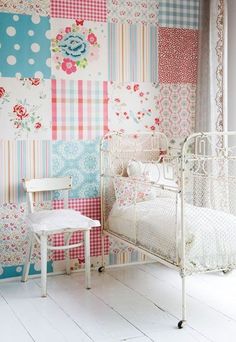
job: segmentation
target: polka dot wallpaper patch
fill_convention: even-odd
[[[51,73],[50,66],[50,27],[49,18],[36,15],[29,16],[27,15],[0,13],[0,75],[8,77],[25,77],[50,78]]]

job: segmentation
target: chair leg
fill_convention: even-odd
[[[85,230],[84,233],[84,241],[85,259],[85,284],[87,289],[90,289],[91,287],[91,272],[90,255],[90,230]]]
[[[28,279],[28,277],[30,266],[31,257],[33,249],[34,243],[34,235],[31,231],[30,236],[29,243],[26,256],[25,263],[23,269],[22,277],[21,280],[22,282],[26,282]]]
[[[69,275],[71,274],[71,270],[70,259],[69,249],[68,249],[66,250],[65,251],[66,268],[66,274]],[[67,233],[65,236],[65,245],[67,245],[68,247],[70,239],[72,234],[71,233]]]
[[[40,248],[41,246],[41,295],[42,297],[46,297],[47,295],[47,235],[42,234],[40,238],[41,243]]]

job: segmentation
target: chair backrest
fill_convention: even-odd
[[[23,179],[23,186],[25,190],[27,193],[27,199],[29,207],[31,213],[34,212],[33,199],[33,198],[32,194],[38,192],[43,192],[60,190],[64,190],[65,193],[64,198],[64,208],[68,208],[68,193],[69,191],[72,187],[72,179],[71,175],[66,177],[54,178],[46,178],[32,179],[26,180],[28,179]]]

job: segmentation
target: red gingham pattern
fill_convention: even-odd
[[[70,208],[81,212],[81,214],[89,217],[92,219],[101,221],[101,215],[100,198],[83,198],[81,199],[69,199],[69,204],[68,202],[69,208]],[[64,205],[63,200],[54,200],[53,203],[53,209],[63,209]]]
[[[85,199],[69,199],[69,208],[79,211],[83,214],[95,220],[101,220],[100,205],[100,198],[87,198]],[[102,252],[101,232],[101,228],[92,228],[90,235],[90,242],[91,256],[100,256]],[[78,259],[80,263],[84,262],[84,249],[82,245],[81,247],[70,250],[70,259]],[[64,234],[55,234],[53,237],[53,246],[59,246],[64,244]],[[83,239],[83,232],[76,232],[71,236],[70,245],[76,243]],[[53,260],[57,261],[65,259],[64,252],[60,250],[58,251],[54,251],[53,256]],[[63,200],[53,200],[53,209],[64,209]],[[107,237],[105,239],[105,254],[109,254],[109,241]]]
[[[107,16],[106,0],[66,0],[68,1],[62,0],[51,0],[51,17],[62,18],[67,18],[76,19],[78,18],[86,20],[95,21],[106,22]]]

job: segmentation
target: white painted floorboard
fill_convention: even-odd
[[[3,297],[0,296],[0,340],[6,342],[11,342],[15,341],[20,342],[32,342],[33,340],[23,325],[21,324],[16,316],[8,304]]]
[[[0,341],[7,342],[26,342],[30,341],[43,342],[62,342],[66,341],[75,342],[91,341],[116,342],[122,341],[133,342],[190,342],[194,341],[205,342],[236,342],[236,271],[224,276],[220,274],[195,275],[187,279],[187,313],[188,325],[180,331],[175,327],[180,317],[181,301],[181,283],[178,273],[155,262],[155,264],[148,264],[107,269],[105,273],[100,274],[94,271],[92,275],[92,290],[84,290],[84,273],[75,273],[70,276],[56,276],[48,277],[48,298],[40,298],[40,279],[31,279],[24,284],[17,280],[0,283]]]
[[[50,297],[46,298],[40,298],[40,289],[33,280],[29,280],[26,284],[20,282],[16,284],[17,283],[5,283],[0,285],[0,292],[7,301],[12,310],[13,310],[18,318],[27,329],[31,336],[33,336],[34,341],[40,342],[51,341],[63,342],[66,341],[91,341],[91,339],[85,335],[81,329],[70,319]],[[14,342],[18,342],[18,340],[14,340]]]

